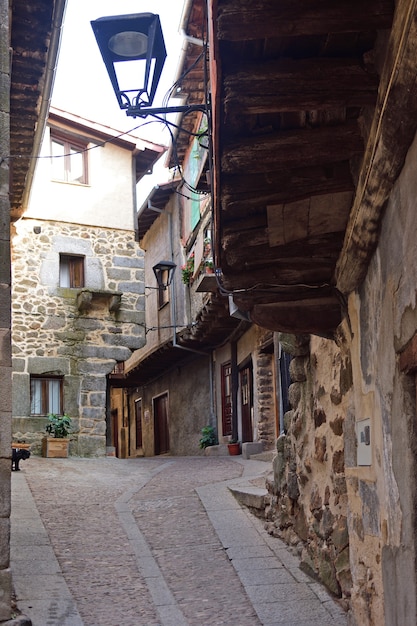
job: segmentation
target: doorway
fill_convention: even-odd
[[[252,365],[248,365],[239,371],[239,382],[240,394],[241,412],[242,434],[242,442],[253,442],[253,425],[252,421],[253,407],[253,382]]]
[[[142,419],[142,399],[140,398],[135,400],[135,436],[135,446],[136,450],[143,447],[143,442]]]
[[[221,378],[222,422],[222,436],[228,436],[232,435],[232,370],[231,363],[227,362],[221,366]]]
[[[168,453],[170,448],[169,441],[168,412],[168,394],[166,393],[158,397],[153,400],[154,418],[154,445],[155,455],[158,455]]]

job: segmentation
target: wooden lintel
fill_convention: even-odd
[[[237,41],[242,41],[286,36],[317,35],[328,33],[358,32],[389,28],[392,22],[395,3],[391,0],[370,0],[365,3],[361,0],[323,0],[319,3],[315,0],[256,0],[230,0],[219,4],[217,19],[217,35],[220,40]]]
[[[225,146],[223,150],[221,164],[222,171],[229,173],[235,173],[241,171],[264,172],[266,165],[270,169],[296,166],[302,163],[304,167],[344,160],[363,152],[363,142],[356,122],[349,122],[342,125],[328,126],[277,132],[266,136],[244,137]]]
[[[225,105],[226,114],[252,114],[291,111],[300,111],[343,106],[362,106],[375,104],[378,85],[378,77],[366,70],[358,59],[342,59],[321,58],[300,60],[282,59],[245,66],[232,75],[224,75]]]

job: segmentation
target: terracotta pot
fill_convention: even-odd
[[[240,453],[240,443],[238,442],[236,443],[228,443],[227,446],[228,444],[229,455],[239,455]]]

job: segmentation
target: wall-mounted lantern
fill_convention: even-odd
[[[149,107],[153,101],[166,57],[166,51],[159,16],[151,13],[103,17],[91,22],[94,33],[120,107],[122,109]]]
[[[103,17],[91,22],[92,27],[104,62],[108,72],[120,108],[126,111],[126,115],[134,117],[145,117],[152,114],[198,111],[207,111],[208,104],[196,105],[185,105],[150,109],[159,82],[166,57],[166,50],[159,16],[151,13],[140,13],[127,15]]]
[[[176,264],[170,261],[160,261],[152,268],[156,278],[157,282],[158,288],[164,290],[168,288],[172,281],[176,267]]]

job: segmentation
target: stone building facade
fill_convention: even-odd
[[[363,283],[348,299],[345,318],[338,331],[334,341],[313,336],[280,336],[283,345],[293,356],[291,367],[292,383],[290,388],[291,410],[285,414],[286,433],[277,440],[277,452],[268,486],[267,526],[270,533],[282,538],[294,547],[301,557],[303,567],[323,582],[351,608],[351,624],[366,626],[378,624],[412,626],[416,623],[416,483],[417,479],[416,428],[417,315],[415,246],[417,227],[415,216],[417,143],[414,139],[401,173],[393,188],[383,220],[379,242]]]
[[[32,449],[38,451],[45,424],[45,418],[31,416],[30,377],[52,375],[63,378],[63,410],[73,418],[76,434],[72,435],[71,452],[80,455],[104,455],[106,451],[107,376],[118,362],[124,361],[144,341],[143,282],[143,254],[132,237],[133,232],[27,219],[17,222],[13,242],[13,436],[32,444]],[[74,289],[59,286],[60,255],[68,253],[82,255],[85,260],[86,288]]]
[[[352,584],[349,557],[348,506],[344,451],[345,418],[352,385],[351,365],[348,355],[344,358],[334,342],[312,336],[292,336],[279,334],[281,345],[291,357],[290,369],[291,383],[289,390],[290,410],[284,414],[285,430],[276,441],[277,454],[273,462],[273,476],[267,482],[269,493],[266,510],[267,528],[272,535],[279,537],[297,549],[304,570],[324,583],[333,594],[346,599],[350,598]]]
[[[161,154],[162,149],[132,137],[114,140],[118,132],[52,109],[42,148],[42,155],[53,155],[42,160],[36,171],[31,200],[27,211],[14,225],[12,233],[12,307],[13,383],[12,428],[14,440],[30,443],[33,452],[39,453],[48,413],[66,413],[74,420],[69,453],[83,456],[104,455],[117,436],[120,425],[112,423],[109,406],[108,375],[144,343],[144,258],[135,236],[135,185],[138,179]],[[53,150],[67,150],[72,149],[56,164]],[[79,158],[63,165],[68,156]],[[67,179],[75,172],[78,178],[74,180]]]

